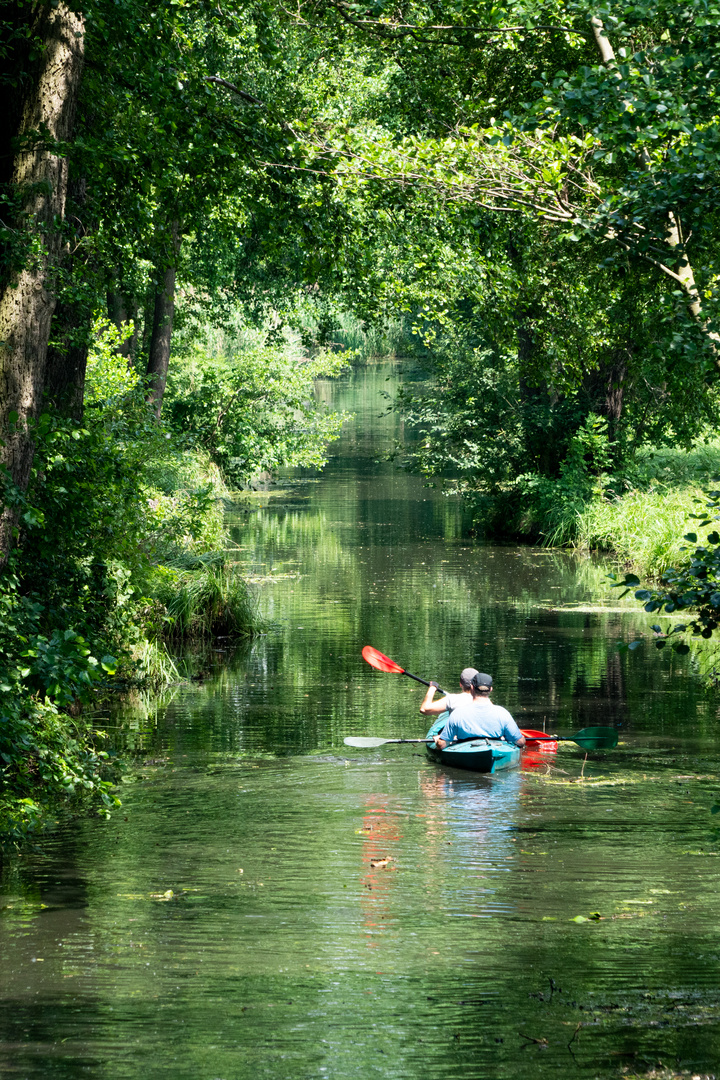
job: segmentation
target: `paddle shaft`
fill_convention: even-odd
[[[352,746],[358,748],[371,749],[376,748],[389,743],[411,743],[415,744],[427,742],[425,738],[419,739],[389,738],[363,737],[346,737],[344,740],[345,745]]]
[[[421,678],[403,669],[402,673],[408,677],[426,686],[430,686],[431,685],[430,681]],[[447,692],[440,687],[435,684],[437,689],[440,694],[447,696]]]
[[[425,743],[427,740],[424,738],[418,738],[416,739],[388,739],[384,741],[387,743],[410,743],[414,744]]]

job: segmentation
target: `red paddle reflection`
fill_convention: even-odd
[[[366,811],[363,817],[363,830],[362,861],[365,872],[361,880],[362,895],[361,907],[368,948],[378,948],[381,940],[380,935],[390,914],[389,895],[397,879],[394,870],[395,851],[401,838],[397,813],[390,808],[388,796],[378,794],[368,796],[365,800]]]

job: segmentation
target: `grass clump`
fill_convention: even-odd
[[[223,559],[212,558],[206,559],[199,558],[187,567],[163,567],[163,572],[156,577],[155,596],[163,604],[167,614],[167,635],[172,641],[201,640],[219,636],[240,638],[251,636],[259,630],[260,622],[255,601],[244,579]]]
[[[670,567],[688,558],[680,550],[688,544],[682,537],[694,526],[690,515],[697,512],[696,500],[702,492],[695,486],[676,488],[654,488],[646,491],[632,490],[620,497],[596,497],[576,514],[573,543],[575,547],[611,552],[641,575],[657,577]]]
[[[684,535],[694,530],[696,523],[693,518],[703,500],[703,491],[720,472],[720,440],[706,440],[687,451],[674,448],[643,448],[622,472],[590,472],[583,461],[563,470],[560,478],[520,477],[517,483],[522,492],[521,511],[517,513],[518,533],[540,537],[547,546],[568,546],[611,553],[629,569],[643,577],[657,578],[670,567],[681,566],[690,559]]]

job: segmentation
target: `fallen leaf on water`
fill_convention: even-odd
[[[392,856],[387,858],[380,859],[374,860],[370,860],[370,866],[373,868],[382,868],[386,866],[390,863]]]

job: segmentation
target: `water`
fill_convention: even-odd
[[[446,1080],[602,1077],[716,1070],[720,1056],[720,972],[718,852],[710,810],[718,794],[717,701],[706,693],[688,658],[660,655],[650,646],[620,656],[615,642],[644,630],[647,619],[606,591],[603,564],[568,554],[486,545],[464,539],[461,507],[379,458],[403,433],[395,416],[382,415],[399,373],[394,365],[378,365],[322,390],[355,414],[324,475],[292,476],[280,491],[256,495],[237,508],[234,530],[240,562],[255,580],[272,630],[249,649],[217,651],[206,664],[206,678],[115,719],[137,764],[122,789],[123,809],[110,820],[78,820],[5,869],[0,896],[0,1073],[15,1078],[178,1078],[190,1080],[416,1078]],[[374,672],[359,657],[366,642],[453,691],[459,670],[470,663],[495,676],[495,699],[528,725],[569,734],[592,723],[621,724],[620,748],[588,756],[566,744],[552,765],[489,778],[442,771],[411,745],[361,752],[343,746],[345,734],[422,735],[421,688],[406,678]]]

